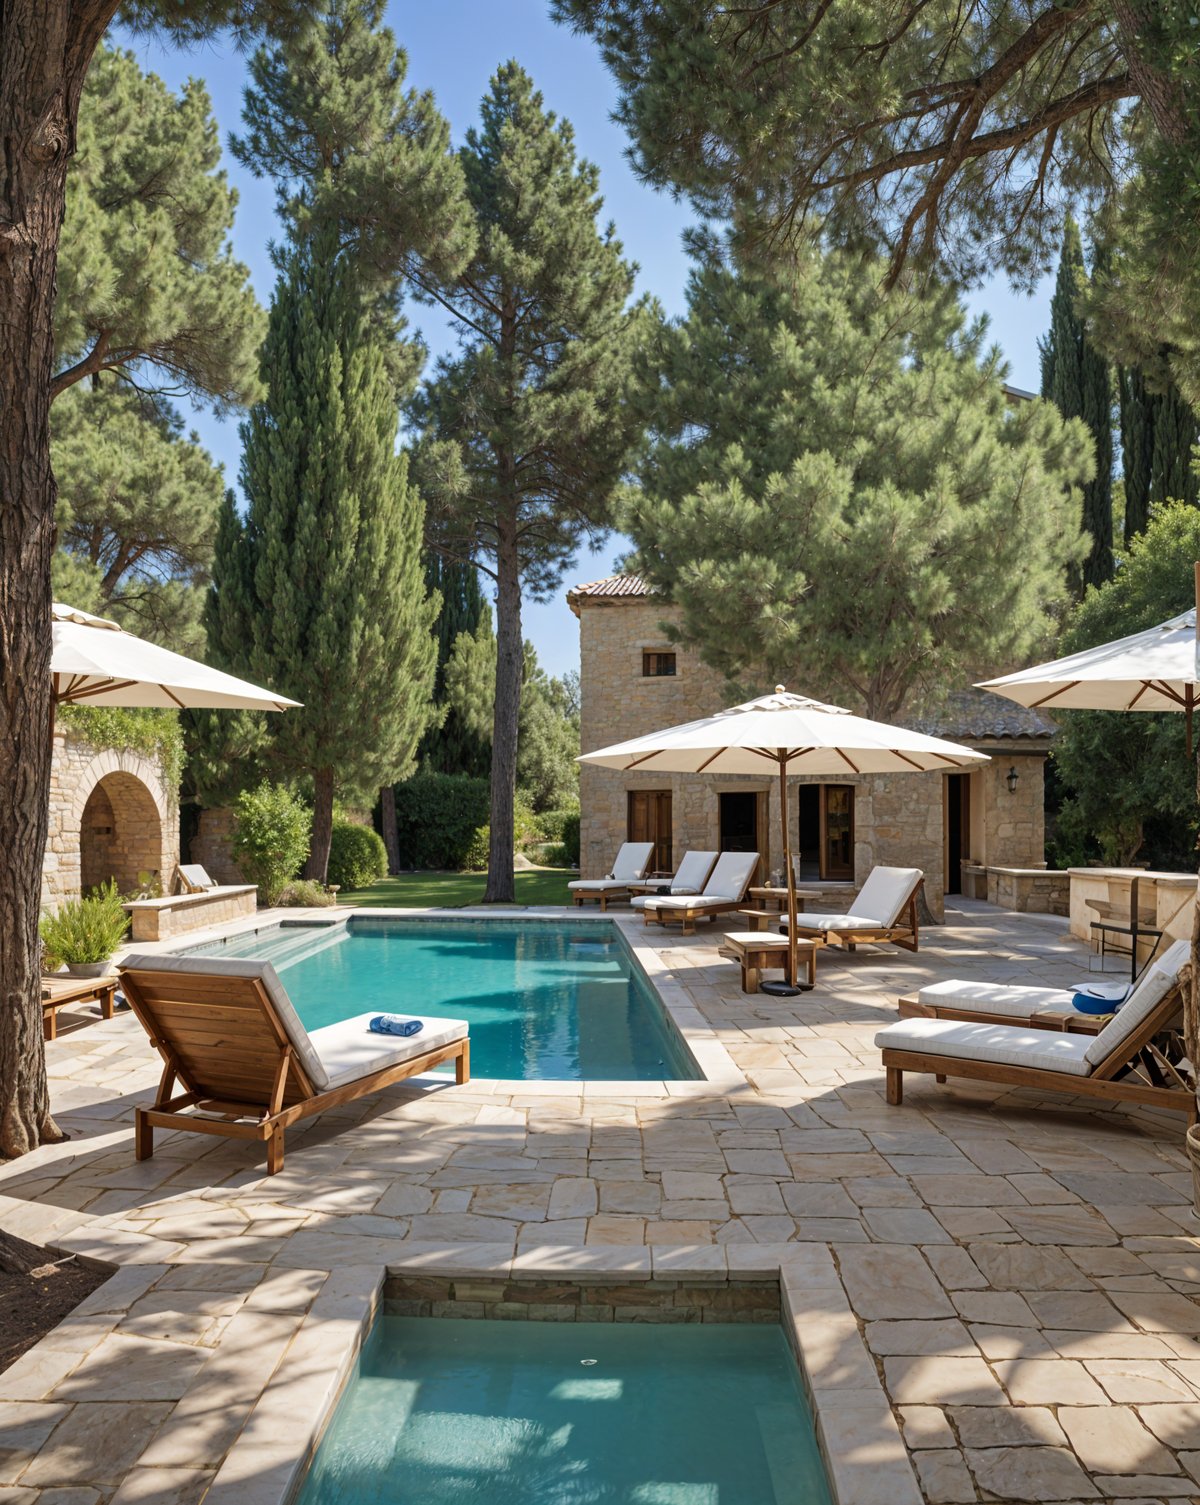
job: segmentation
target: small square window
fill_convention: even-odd
[[[653,677],[676,676],[676,654],[671,652],[644,651],[642,661],[642,671],[643,677]]]

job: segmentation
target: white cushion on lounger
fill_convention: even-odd
[[[1190,941],[1180,939],[1146,967],[1129,997],[1109,1024],[1090,1040],[1087,1056],[1090,1066],[1097,1066],[1122,1045],[1138,1028],[1176,982],[1181,968],[1190,958]]]
[[[701,894],[696,896],[652,895],[632,901],[635,906],[656,911],[665,910],[698,910],[739,902],[739,897],[734,895]]]
[[[627,889],[629,882],[637,880],[601,879],[592,880],[572,880],[567,885],[569,890],[578,891],[603,892]]]
[[[245,979],[256,978],[261,982],[275,1009],[276,1014],[314,1089],[320,1091],[329,1086],[325,1070],[272,964],[263,960],[194,955],[184,956],[135,954],[124,957],[120,967],[125,969]]]
[[[973,1009],[1002,1016],[1027,1016],[1038,1010],[1071,1009],[1073,993],[1068,990],[1037,987],[1026,985],[1003,985],[959,979],[950,979],[918,989],[917,998],[923,1004],[961,1009]]]
[[[833,929],[849,931],[856,930],[877,930],[882,928],[880,922],[861,916],[844,913],[818,912],[797,914],[797,931],[824,931]],[[781,927],[786,931],[788,927],[788,918],[785,914],[780,916]]]
[[[867,917],[886,927],[896,923],[902,910],[915,890],[923,875],[921,869],[878,866],[872,869],[855,900],[850,904],[848,912],[853,915]]]
[[[1092,1068],[1087,1052],[1093,1037],[1024,1028],[1003,1024],[958,1022],[924,1018],[900,1020],[880,1031],[874,1039],[879,1048],[1053,1071],[1080,1076],[1087,1076]]]
[[[328,1085],[333,1088],[465,1038],[469,1032],[467,1023],[461,1020],[421,1016],[424,1027],[417,1035],[406,1036],[370,1033],[368,1022],[381,1011],[373,1010],[312,1031],[308,1037],[328,1077]]]

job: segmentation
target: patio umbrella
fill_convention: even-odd
[[[780,784],[783,849],[788,891],[788,991],[796,992],[796,903],[787,814],[787,781],[788,775],[907,772],[957,768],[988,760],[986,755],[969,748],[903,728],[863,718],[843,709],[788,692],[778,685],[775,693],[720,712],[716,715],[585,754],[578,761],[625,771],[644,769],[675,773],[758,774],[773,768]]]
[[[1189,755],[1192,741],[1192,717],[1200,689],[1197,635],[1197,612],[1195,607],[1148,630],[986,682],[977,686],[1031,708],[1136,711],[1182,711],[1186,714]]]
[[[276,712],[301,704],[136,637],[111,621],[56,602],[53,607],[53,642],[51,668],[55,706],[72,703],[129,707],[250,709]]]

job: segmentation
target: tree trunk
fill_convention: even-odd
[[[1183,146],[1188,138],[1188,108],[1181,78],[1166,77],[1153,53],[1162,47],[1161,40],[1155,35],[1158,19],[1156,12],[1162,0],[1114,0],[1113,15],[1116,21],[1122,52],[1128,66],[1130,75],[1162,139],[1174,146]]]
[[[523,676],[523,655],[519,561],[515,508],[505,510],[499,522],[497,544],[497,656],[490,793],[490,845],[485,903],[515,903],[514,855],[515,837],[514,811],[519,711]]]
[[[390,783],[380,788],[380,800],[382,835],[387,854],[388,875],[396,875],[400,871],[398,833],[396,819],[394,786]]]
[[[67,163],[73,147],[82,82],[94,48],[116,8],[116,0],[6,0],[0,11],[0,300],[0,792],[0,1152],[11,1157],[62,1137],[51,1118],[42,1038],[38,920],[48,813],[51,752],[51,562],[56,494],[50,463],[48,414],[54,355],[52,320]]]
[[[314,803],[312,831],[309,856],[305,868],[305,877],[323,884],[326,882],[332,832],[335,775],[332,766],[316,770],[313,778],[314,786]]]

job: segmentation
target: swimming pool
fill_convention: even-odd
[[[473,1075],[522,1080],[697,1080],[701,1074],[613,925],[607,922],[564,923],[511,920],[398,920],[354,917],[346,924],[325,927],[275,926],[192,949],[192,954],[262,958],[273,963],[304,1025],[311,1030],[372,1009],[464,1018],[469,1022]]]
[[[583,1323],[385,1316],[378,1318],[298,1497],[297,1505],[588,1505],[831,1505],[825,1473],[792,1356],[778,1325]]]

